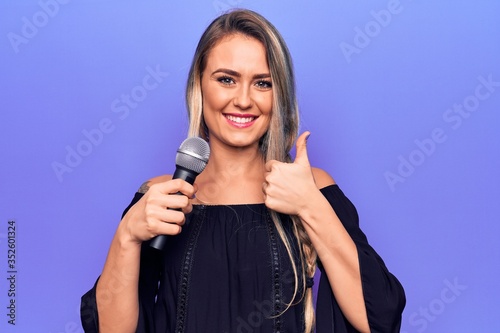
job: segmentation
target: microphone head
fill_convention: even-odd
[[[200,137],[189,137],[183,141],[177,151],[176,158],[176,165],[192,171],[198,174],[202,172],[208,162],[210,153],[210,149],[208,143]]]

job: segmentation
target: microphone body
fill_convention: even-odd
[[[208,162],[210,151],[208,144],[206,141],[198,137],[190,137],[183,142],[177,151],[176,160],[176,169],[171,179],[182,179],[191,184],[194,184],[196,178],[203,170]],[[167,235],[159,235],[151,240],[150,246],[158,250],[163,250],[167,240]],[[179,191],[177,195],[183,195]]]
[[[172,179],[182,179],[189,183],[189,184],[193,185],[196,177],[197,177],[199,173],[196,173],[192,170],[177,165],[174,173],[172,177]]]

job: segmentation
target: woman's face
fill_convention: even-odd
[[[267,132],[270,122],[273,100],[272,83],[264,46],[260,42],[253,38],[239,34],[235,34],[224,38],[210,51],[207,58],[206,67],[202,75],[203,113],[204,119],[209,131],[209,137],[211,144],[219,144],[240,148],[253,146],[258,147],[259,139]]]

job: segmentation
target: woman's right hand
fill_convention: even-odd
[[[194,186],[181,179],[175,179],[155,183],[151,185],[147,191],[143,196],[135,205],[131,207],[122,220],[119,227],[122,231],[124,236],[129,240],[140,244],[158,235],[178,235],[182,230],[182,226],[185,221],[185,214],[192,212],[192,203],[196,190]],[[183,195],[175,194],[179,192]]]

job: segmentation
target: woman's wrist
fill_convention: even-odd
[[[115,238],[120,248],[125,249],[134,249],[141,246],[142,241],[134,237],[130,229],[130,224],[126,216],[121,222],[118,228],[116,233]]]
[[[321,192],[318,190],[317,192],[311,195],[308,195],[307,204],[305,204],[299,212],[298,215],[301,221],[309,227],[314,229],[314,225],[317,220],[318,213],[323,212],[325,203],[329,209],[330,207],[328,202]]]

